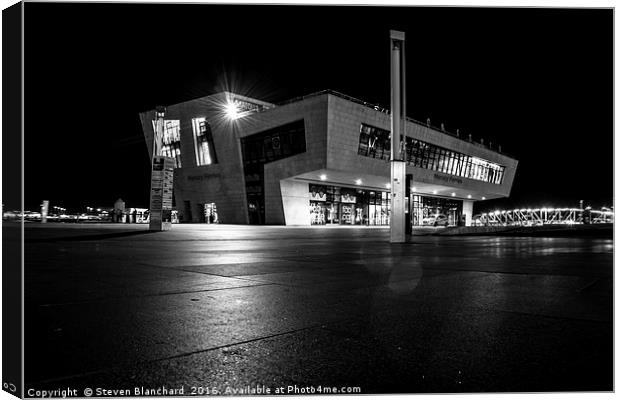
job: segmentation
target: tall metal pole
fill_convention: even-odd
[[[404,108],[406,94],[404,86],[404,48],[405,32],[390,30],[391,58],[391,152],[391,192],[392,196],[390,218],[390,243],[405,243],[405,194],[406,164],[404,159],[404,134],[403,130],[406,110]],[[401,142],[401,133],[403,137]]]

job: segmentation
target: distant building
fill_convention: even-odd
[[[390,209],[389,183],[390,111],[332,91],[324,91],[276,105],[227,92],[168,106],[165,117],[163,154],[175,157],[174,199],[180,220],[186,222],[216,222],[236,224],[277,224],[296,225],[331,224],[388,225]],[[406,125],[407,174],[412,174],[409,209],[413,226],[445,220],[452,225],[464,220],[470,225],[474,201],[505,197],[509,196],[518,161],[484,146],[410,119]],[[152,154],[155,110],[139,114],[148,149]],[[440,219],[431,219],[435,214],[443,214]]]

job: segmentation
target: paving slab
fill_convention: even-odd
[[[272,387],[305,386],[359,387],[363,393],[447,393],[527,391],[609,391],[613,389],[613,240],[604,238],[460,237],[413,236],[405,244],[389,244],[387,229],[198,225],[177,225],[169,232],[148,233],[144,226],[35,224],[26,226],[26,387],[47,388],[69,385],[80,387],[132,388],[136,385],[235,388],[259,385]]]

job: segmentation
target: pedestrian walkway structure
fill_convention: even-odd
[[[614,212],[609,209],[598,210],[574,208],[541,208],[531,209],[498,210],[473,216],[473,226],[501,226],[514,225],[527,226],[557,224],[603,223],[614,223]]]

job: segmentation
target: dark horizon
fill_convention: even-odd
[[[83,211],[86,206],[111,207],[117,198],[123,198],[129,207],[149,207],[150,164],[138,116],[139,112],[227,90],[275,103],[328,88],[372,103],[389,107],[389,29],[405,31],[407,51],[408,116],[438,126],[443,122],[447,130],[502,146],[502,151],[520,160],[510,198],[476,203],[476,212],[498,207],[577,206],[580,199],[596,208],[613,204],[613,9],[480,8],[351,6],[312,6],[25,3],[25,201],[26,209],[35,210],[43,199],[73,211]],[[6,203],[7,210],[20,207]]]

